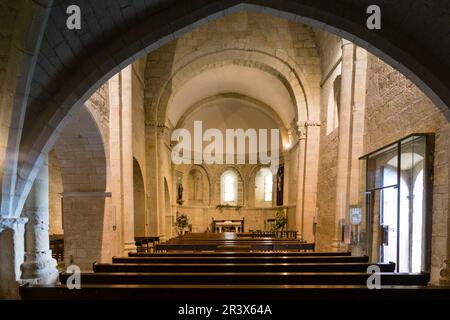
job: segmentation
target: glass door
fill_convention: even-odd
[[[428,271],[430,262],[429,248],[431,243],[431,181],[430,177],[432,160],[431,143],[429,135],[413,135],[363,158],[366,160],[366,190],[367,198],[366,205],[367,221],[372,224],[366,228],[372,233],[371,248],[367,251],[372,253],[372,260],[386,263],[395,262],[397,272],[415,272]],[[427,216],[425,212],[430,212]]]
[[[390,187],[376,191],[380,202],[379,206],[380,226],[380,261],[385,263],[392,262],[398,263],[397,257],[398,253],[397,247],[398,233],[397,201],[397,187]]]

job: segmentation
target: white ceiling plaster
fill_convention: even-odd
[[[172,124],[176,124],[186,111],[197,102],[206,98],[223,93],[239,93],[261,101],[268,105],[277,112],[285,126],[287,128],[295,117],[295,108],[288,91],[281,81],[274,76],[258,69],[242,66],[231,65],[208,70],[194,77],[184,84],[170,99],[167,111],[168,118]]]

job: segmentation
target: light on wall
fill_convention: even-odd
[[[290,131],[289,130],[287,139],[284,139],[283,144],[284,149],[285,151],[289,151],[292,146],[293,137],[292,136],[292,132]]]

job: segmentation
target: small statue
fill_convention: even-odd
[[[182,200],[183,194],[183,187],[181,183],[178,184],[177,195],[177,203],[181,206],[184,201]]]

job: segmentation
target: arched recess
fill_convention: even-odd
[[[133,157],[133,181],[134,203],[134,217],[135,237],[142,237],[146,236],[147,232],[146,210],[145,195],[145,189],[144,180],[140,166],[137,160]]]
[[[274,120],[277,125],[277,127],[280,131],[280,134],[283,144],[288,145],[291,143],[292,135],[293,133],[289,131],[289,123],[285,124],[273,107],[270,106],[263,102],[243,94],[233,92],[229,92],[208,97],[195,103],[189,107],[179,119],[173,128],[183,128],[186,124],[186,120],[188,120],[191,115],[212,104],[227,100],[235,101],[238,103],[242,103],[260,112]]]
[[[187,205],[197,205],[208,206],[210,203],[210,180],[207,171],[203,167],[199,165],[194,165],[190,170],[188,174],[188,180],[186,193],[188,201]]]
[[[62,209],[64,236],[64,254],[66,267],[73,264],[78,266],[83,270],[91,270],[93,261],[101,261],[110,255],[108,245],[102,247],[108,236],[108,232],[104,230],[105,214],[109,208],[108,196],[106,192],[107,178],[107,170],[105,152],[105,148],[101,134],[93,117],[87,107],[82,107],[79,112],[65,128],[59,137],[54,146],[57,161],[61,170],[61,174],[63,190],[62,197]]]
[[[289,120],[300,121],[307,121],[310,117],[311,110],[308,102],[313,99],[313,95],[310,90],[306,76],[302,74],[301,68],[293,61],[288,57],[279,57],[269,53],[253,49],[241,48],[237,47],[208,52],[183,63],[165,81],[162,87],[158,98],[155,99],[157,114],[157,121],[164,122],[167,116],[167,108],[178,91],[190,80],[196,76],[207,71],[228,66],[238,66],[256,69],[274,77],[282,84],[289,93],[292,105],[294,108],[294,118]]]

